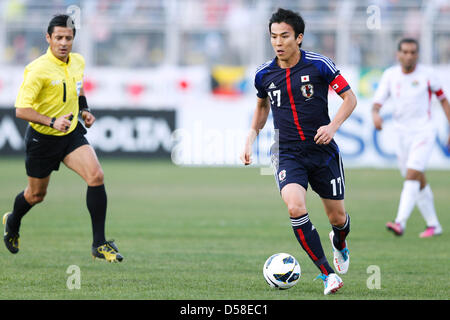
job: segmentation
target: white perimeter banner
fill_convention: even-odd
[[[96,109],[120,109],[126,112],[124,108],[161,110],[167,108],[176,112],[176,129],[172,134],[173,141],[172,159],[176,164],[190,166],[230,166],[241,165],[239,158],[257,101],[253,84],[255,67],[248,67],[245,76],[246,87],[244,96],[222,97],[211,94],[211,70],[206,67],[185,67],[163,66],[159,68],[150,69],[86,68],[84,86],[89,104],[94,113]],[[353,67],[340,69],[358,97],[358,104],[354,112],[337,133],[335,138],[340,148],[346,167],[396,167],[395,150],[395,136],[391,121],[392,107],[389,103],[382,107],[382,114],[386,119],[383,130],[379,132],[374,129],[371,117],[371,97],[382,72],[381,70],[365,70]],[[429,167],[450,169],[450,154],[446,145],[449,129],[447,120],[438,101],[433,97],[432,113],[439,133],[429,163]],[[2,66],[0,77],[0,105],[13,107],[16,96],[22,80],[24,67]],[[269,166],[269,152],[274,136],[272,119],[270,115],[265,128],[260,134],[254,146],[253,165],[264,168]],[[444,90],[450,98],[450,66],[439,66],[434,68],[436,75],[444,86]],[[332,91],[329,96],[329,109],[331,118],[340,106],[341,99]],[[6,130],[2,124],[0,130]]]
[[[172,152],[172,158],[173,162],[180,165],[195,166],[206,166],[241,165],[239,157],[244,145],[256,104],[256,98],[248,97],[244,99],[234,100],[215,99],[211,97],[198,101],[191,101],[187,99],[184,107],[178,108],[177,117],[177,129],[174,133],[174,142]],[[391,118],[392,110],[388,104],[382,111],[382,115],[385,119],[382,132],[374,129],[371,116],[371,100],[359,100],[357,107],[353,113],[342,126],[336,134],[335,139],[339,146],[346,167],[388,167],[393,168],[397,166],[395,154],[396,139]],[[447,120],[437,100],[433,104],[434,120],[438,129],[438,136],[429,163],[429,168],[450,169],[450,153],[446,145],[449,133]],[[273,119],[270,113],[265,128],[261,131],[253,147],[253,165],[267,167],[271,164],[269,151],[274,139]],[[329,101],[331,117],[341,104],[340,97],[331,95]]]

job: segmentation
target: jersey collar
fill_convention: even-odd
[[[69,53],[68,63],[66,63],[55,57],[53,53],[52,52],[50,47],[48,47],[47,52],[46,54],[49,59],[56,64],[62,67],[67,66],[69,66],[71,63],[71,53]]]

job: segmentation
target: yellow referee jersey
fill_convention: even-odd
[[[78,104],[78,96],[83,84],[83,77],[85,64],[84,59],[80,54],[74,53],[69,54],[68,64],[55,57],[49,47],[47,53],[36,59],[26,66],[24,74],[24,79],[18,94],[15,105],[16,108],[32,108],[41,114],[51,117],[58,117],[68,114],[72,112],[74,116],[69,130],[65,133],[59,131],[48,126],[43,125],[30,122],[31,127],[40,133],[49,135],[60,136],[68,134],[74,130],[78,122],[79,105]]]

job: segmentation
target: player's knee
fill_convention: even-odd
[[[31,205],[34,205],[43,202],[44,199],[46,195],[46,191],[31,191],[33,192],[29,192],[26,198],[27,202]]]
[[[89,184],[87,185],[93,186],[102,185],[104,182],[104,175],[103,170],[99,168],[92,172],[89,177],[87,183]]]
[[[345,224],[346,220],[346,215],[345,211],[340,210],[336,210],[329,213],[328,216],[330,224],[334,225],[335,226],[342,226]]]
[[[300,216],[305,215],[307,212],[306,208],[304,205],[296,203],[292,204],[288,204],[288,210],[290,217],[296,218]]]

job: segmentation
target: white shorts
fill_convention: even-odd
[[[398,146],[396,152],[399,166],[402,176],[406,176],[407,169],[413,169],[422,172],[424,172],[432,152],[436,139],[436,130],[428,130],[417,133],[410,133],[402,132],[398,134]]]

